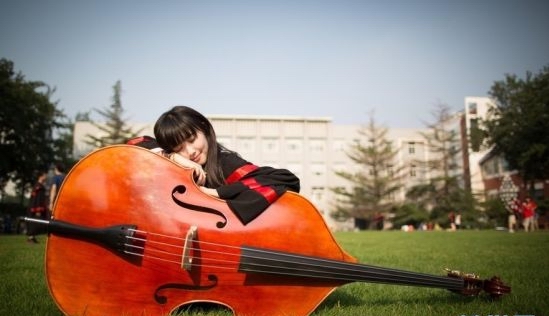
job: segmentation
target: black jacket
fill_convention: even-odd
[[[288,170],[284,169],[279,169],[266,166],[260,167],[254,165],[240,157],[237,153],[220,151],[220,160],[226,184],[216,188],[220,198],[226,200],[230,208],[240,219],[244,223],[248,223],[264,211],[269,205],[273,203],[287,190],[299,192],[300,188],[300,182],[298,178]]]

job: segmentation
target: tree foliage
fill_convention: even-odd
[[[90,120],[93,125],[98,128],[101,132],[96,135],[88,134],[85,142],[90,145],[97,148],[117,144],[125,143],[128,139],[136,136],[141,130],[137,131],[133,131],[132,128],[127,126],[124,116],[124,109],[121,100],[121,81],[117,81],[113,87],[113,92],[112,103],[109,107],[102,109],[93,109],[99,114],[107,120],[103,123],[98,123]],[[85,112],[80,118],[84,120],[89,120],[89,116]]]
[[[341,187],[331,189],[338,195],[339,200],[334,217],[339,218],[353,217],[357,219],[370,219],[377,213],[389,212],[395,206],[394,196],[402,186],[401,182],[402,166],[397,166],[395,158],[398,152],[387,138],[388,129],[377,126],[372,114],[369,123],[358,131],[359,138],[355,140],[346,154],[357,166],[356,171],[342,171],[336,172],[337,175],[349,181],[351,185],[350,188]]]
[[[451,113],[451,109],[446,104],[438,104],[432,112],[435,121],[427,124],[428,132],[422,132],[421,134],[426,141],[427,146],[432,158],[425,161],[417,161],[426,171],[434,175],[430,180],[435,189],[440,191],[441,194],[448,195],[457,185],[457,181],[459,166],[458,162],[460,150],[460,143],[459,133],[454,127],[456,126],[455,121]]]
[[[91,115],[90,111],[86,111],[88,112],[78,112],[75,117],[75,121],[80,121],[80,122],[84,121],[88,122],[92,122]]]
[[[56,103],[49,100],[55,91],[42,81],[27,81],[21,72],[16,73],[12,62],[5,59],[0,59],[0,153],[0,183],[2,190],[7,182],[11,180],[16,184],[21,192],[34,183],[39,172],[48,169],[50,165],[67,157],[69,143],[63,138],[68,127],[65,115],[56,107]]]
[[[493,198],[489,199],[482,203],[484,211],[483,214],[483,220],[485,221],[485,225],[489,227],[496,227],[501,226],[506,227],[508,224],[508,218],[509,214],[500,198]]]
[[[404,225],[412,225],[416,227],[423,223],[427,223],[429,220],[429,215],[425,209],[414,203],[404,203],[403,205],[395,210],[395,215],[393,219],[393,223],[395,227],[400,227]]]
[[[545,66],[537,75],[527,72],[524,79],[519,78],[515,75],[506,75],[505,79],[494,83],[489,93],[496,103],[491,113],[492,119],[485,121],[489,144],[493,145],[495,153],[503,156],[511,168],[519,171],[525,182],[548,179],[549,175],[549,66]]]

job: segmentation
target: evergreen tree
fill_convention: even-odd
[[[349,181],[352,187],[348,188],[342,187],[332,189],[339,197],[337,206],[333,217],[337,219],[353,218],[367,222],[376,216],[383,214],[394,208],[395,204],[395,195],[401,188],[401,176],[403,168],[397,165],[395,158],[398,152],[386,137],[388,130],[377,125],[372,114],[369,123],[358,131],[360,137],[355,140],[346,154],[357,166],[357,170],[353,172],[343,171],[336,172],[337,175]]]
[[[123,117],[124,111],[121,100],[121,83],[119,79],[113,87],[113,91],[112,104],[108,107],[102,110],[100,109],[93,109],[106,119],[105,123],[97,123],[92,121],[90,122],[102,132],[97,135],[88,134],[85,142],[97,148],[111,145],[124,143],[129,139],[139,134],[141,130],[134,132],[131,127],[127,126]],[[89,120],[89,115],[83,114],[80,118]]]
[[[52,147],[55,153],[52,163],[60,163],[64,165],[67,170],[71,168],[75,164],[76,160],[73,155],[74,126],[74,123],[67,119],[69,121],[61,123],[63,128],[58,130],[56,137],[52,141]]]
[[[439,200],[440,196],[448,196],[458,185],[458,175],[459,166],[458,162],[460,150],[460,133],[453,127],[457,127],[455,118],[451,113],[451,109],[446,105],[442,104],[438,104],[432,112],[434,119],[434,123],[426,123],[429,131],[420,133],[426,141],[427,146],[432,158],[425,161],[418,161],[418,164],[423,167],[426,172],[435,175],[430,178],[431,183],[439,194],[439,196],[435,196],[435,200]]]
[[[432,112],[434,120],[431,124],[427,122],[428,132],[421,133],[426,142],[430,159],[415,162],[428,177],[425,182],[414,186],[408,190],[407,195],[409,201],[430,212],[430,218],[443,222],[447,222],[447,215],[451,212],[465,212],[469,214],[473,211],[475,202],[470,193],[465,190],[462,182],[463,176],[459,163],[461,157],[461,143],[459,129],[459,118],[455,117],[448,106],[443,104],[438,104]],[[475,217],[467,215],[468,220]]]
[[[86,111],[88,112],[78,112],[75,116],[75,121],[80,122],[84,121],[87,122],[92,122],[92,120],[90,117],[91,114],[90,111]]]

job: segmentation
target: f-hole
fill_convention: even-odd
[[[194,211],[208,213],[216,215],[223,219],[216,223],[216,227],[220,229],[225,227],[227,223],[227,219],[225,215],[221,212],[217,210],[210,208],[202,206],[191,204],[177,198],[175,194],[183,195],[187,190],[184,185],[178,185],[173,188],[171,195],[174,202],[181,207],[187,209]]]

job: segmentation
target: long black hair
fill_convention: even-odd
[[[206,162],[203,168],[207,175],[206,180],[206,186],[214,188],[224,184],[224,179],[219,160],[219,152],[226,149],[222,145],[218,144],[215,132],[209,120],[196,110],[186,106],[176,106],[171,109],[160,116],[156,122],[154,128],[154,133],[159,146],[168,153],[174,152],[174,149],[190,139],[194,138],[199,130],[205,135],[208,145],[208,150]]]

